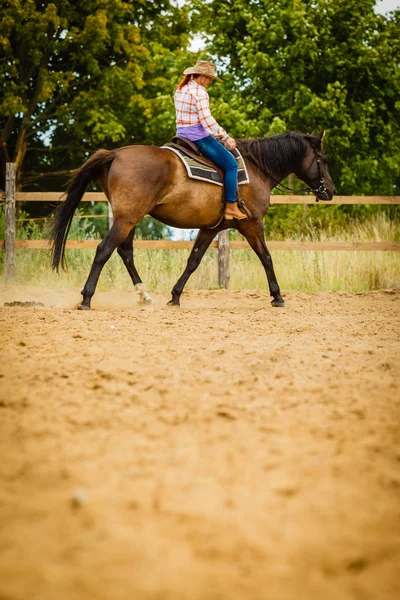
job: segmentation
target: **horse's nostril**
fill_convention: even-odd
[[[334,188],[333,193],[335,196],[337,192],[336,188]]]

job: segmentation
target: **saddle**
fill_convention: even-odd
[[[215,169],[223,180],[223,171],[209,159],[202,155],[198,147],[189,139],[178,136],[174,136],[171,141],[163,145],[168,146],[179,150],[188,156],[194,159],[204,165]]]

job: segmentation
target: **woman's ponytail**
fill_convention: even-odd
[[[187,74],[189,75],[185,75],[179,83],[177,87],[177,89],[182,89],[182,87],[189,83],[190,80],[192,79],[196,79],[200,76],[197,74]]]

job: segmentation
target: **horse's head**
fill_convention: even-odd
[[[325,130],[321,135],[317,135],[313,132],[312,134],[302,136],[307,143],[307,149],[303,159],[294,173],[312,188],[317,200],[331,200],[336,192],[336,190],[328,169],[328,158],[323,151],[323,141]]]

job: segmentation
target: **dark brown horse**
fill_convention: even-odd
[[[238,140],[237,144],[246,161],[250,183],[241,187],[241,195],[252,215],[250,220],[237,222],[221,220],[224,208],[222,189],[212,184],[188,179],[185,168],[178,157],[168,150],[151,146],[130,146],[110,151],[100,150],[94,153],[75,174],[68,188],[65,199],[55,211],[52,233],[53,269],[65,264],[65,246],[73,215],[89,183],[97,180],[111,204],[114,218],[112,227],[97,248],[89,276],[82,292],[83,300],[79,309],[89,309],[102,268],[116,248],[144,301],[148,296],[134,265],[132,248],[135,226],[148,214],[171,227],[200,229],[185,270],[173,289],[170,304],[179,305],[181,293],[188,279],[198,266],[205,252],[218,231],[234,226],[244,236],[263,264],[267,277],[273,306],[285,306],[274,271],[271,257],[264,239],[263,218],[269,206],[271,190],[292,172],[309,186],[319,200],[330,200],[336,191],[327,167],[327,159],[322,150],[322,136],[308,135],[291,132],[260,139]]]

